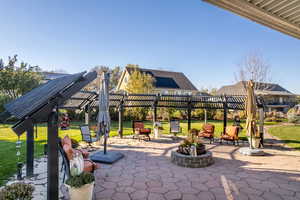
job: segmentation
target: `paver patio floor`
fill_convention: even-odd
[[[230,200],[234,199],[265,200],[288,200],[300,199],[300,152],[282,148],[265,148],[267,156],[259,157],[251,157],[240,155],[238,151],[238,147],[232,145],[206,144],[207,149],[213,152],[215,163],[211,166],[204,168],[199,168],[195,169],[176,166],[170,160],[170,152],[177,147],[179,141],[173,141],[169,136],[161,139],[148,142],[129,139],[120,139],[114,138],[110,139],[110,143],[109,150],[115,150],[123,153],[125,156],[122,160],[112,165],[107,165],[101,164],[101,168],[95,172],[96,178],[95,193],[96,199],[100,200],[104,199],[123,200],[137,199],[142,200],[146,199],[151,200],[168,200],[175,199],[190,200],[194,199],[213,200]]]

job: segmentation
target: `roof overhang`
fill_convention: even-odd
[[[202,0],[204,1],[220,7],[230,11],[254,21],[263,25],[300,39],[300,0]]]

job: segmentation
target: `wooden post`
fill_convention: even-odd
[[[224,112],[223,127],[223,134],[227,133],[226,132],[227,122],[227,114],[228,110],[227,105],[227,100],[226,96],[224,96],[225,100],[225,102],[223,104]]]
[[[207,123],[207,111],[208,110],[204,109],[204,115],[205,119],[204,120],[206,125]]]
[[[260,139],[260,143],[259,147],[263,147],[264,143],[264,110],[263,108],[259,108],[259,127]]]
[[[88,105],[86,105],[84,110],[85,112],[85,124],[88,125],[89,125],[89,123],[90,119],[89,121],[90,115],[90,106]]]
[[[157,107],[158,106],[154,105],[153,110],[153,125],[157,120]]]
[[[188,131],[192,130],[191,129],[191,116],[192,110],[191,99],[188,103],[188,114],[187,112],[188,116]]]
[[[26,132],[27,133],[26,144],[27,142],[26,151],[26,176],[29,177],[33,176],[34,170],[34,124],[32,123],[28,128]]]
[[[122,138],[123,138],[123,112],[124,114],[123,102],[122,102],[119,107],[119,131],[118,129],[119,137]]]
[[[50,113],[48,120],[48,133],[47,131],[48,137],[48,148],[47,177],[47,199],[50,200],[58,200],[58,192],[59,186],[58,173],[59,175],[58,166],[59,162],[58,161],[58,117],[57,108]]]

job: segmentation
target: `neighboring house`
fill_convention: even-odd
[[[116,91],[126,91],[126,87],[131,75],[134,71],[136,69],[140,70],[143,73],[149,74],[153,77],[155,81],[154,86],[154,93],[169,94],[190,95],[195,94],[199,94],[199,91],[197,89],[191,82],[184,74],[180,72],[176,72],[159,70],[140,68],[136,68],[126,67],[121,76],[117,86]]]
[[[262,96],[264,100],[264,102],[269,111],[277,111],[286,112],[291,108],[296,105],[296,95],[277,84],[265,83],[255,83],[256,87],[255,91],[256,95]],[[233,85],[224,86],[220,88],[217,92],[217,95],[246,95],[245,82],[241,81]]]
[[[47,81],[62,77],[70,74],[64,73],[48,72],[41,72],[43,76],[43,82],[47,82]]]

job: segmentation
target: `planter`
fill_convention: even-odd
[[[161,133],[161,129],[155,128],[154,129],[154,138],[156,139],[160,137]]]
[[[67,187],[69,191],[70,200],[92,200],[93,195],[94,183],[93,181],[92,183],[83,185],[82,187],[78,188],[70,187],[70,186],[66,184]]]
[[[260,138],[257,138],[253,137],[252,140],[252,147],[255,148],[259,148],[260,140]],[[251,145],[251,139],[252,138],[248,137],[249,144]]]
[[[185,155],[190,155],[190,148],[189,146],[183,147],[184,146],[179,146],[177,152]],[[205,146],[206,145],[201,145],[197,147],[197,155],[201,155],[206,153]]]

